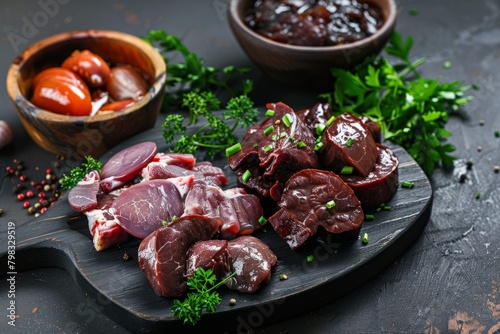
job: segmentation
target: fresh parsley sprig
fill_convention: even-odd
[[[246,129],[256,122],[258,114],[253,105],[253,101],[246,95],[235,96],[230,99],[226,105],[225,111],[218,116],[214,112],[221,109],[221,102],[212,91],[196,92],[192,91],[185,94],[182,105],[188,109],[190,115],[187,118],[181,114],[168,114],[162,126],[162,134],[167,144],[173,143],[176,139],[175,145],[170,150],[173,152],[194,154],[199,150],[203,149],[205,152],[205,158],[211,159],[219,152],[238,142],[238,138],[234,133],[236,129],[241,128]],[[197,127],[191,127],[192,132],[188,133],[188,126],[198,125]]]
[[[216,311],[216,307],[220,304],[221,298],[219,294],[216,290],[227,281],[233,277],[236,273],[234,272],[221,281],[216,284],[217,278],[211,269],[198,268],[193,275],[187,278],[187,285],[191,292],[188,293],[186,299],[182,303],[179,299],[174,300],[171,310],[176,317],[182,320],[184,324],[195,325],[201,318],[204,311],[212,313]]]
[[[165,111],[174,109],[180,106],[186,93],[192,91],[198,92],[217,89],[227,93],[230,96],[235,96],[241,94],[245,94],[252,90],[252,81],[248,79],[243,79],[237,84],[233,81],[236,77],[250,73],[250,68],[238,68],[232,65],[219,68],[205,65],[204,60],[195,53],[190,51],[177,36],[169,34],[164,30],[153,30],[148,32],[148,36],[143,39],[156,47],[162,54],[167,65],[166,92],[163,102],[163,107]],[[182,59],[178,59],[179,54]]]
[[[87,174],[93,170],[95,170],[100,173],[102,168],[103,163],[90,156],[85,156],[85,162],[82,162],[81,167],[76,167],[70,170],[69,175],[65,174],[61,177],[60,181],[62,189],[68,189],[72,188],[77,185],[77,183],[83,179]]]
[[[410,59],[410,52],[414,42],[410,36],[404,41],[399,33],[394,32],[385,50],[390,55],[400,60],[401,64],[392,65],[386,58],[381,57],[367,61],[351,71],[339,69],[333,69],[332,74],[335,80],[334,91],[321,94],[339,112],[349,112],[359,115],[364,115],[379,123],[385,138],[404,147],[423,169],[426,174],[430,176],[438,164],[446,167],[451,166],[455,157],[449,154],[455,150],[454,145],[444,142],[452,134],[444,128],[451,113],[465,106],[472,97],[464,94],[470,87],[464,86],[462,82],[441,83],[438,79],[423,78],[417,68],[425,62],[424,57],[413,62]]]

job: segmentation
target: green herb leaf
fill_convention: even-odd
[[[103,163],[95,159],[91,156],[85,156],[85,162],[82,162],[81,167],[75,167],[70,171],[69,175],[65,174],[64,173],[60,180],[62,189],[68,189],[72,188],[78,184],[88,173],[94,170],[100,173],[102,168]]]

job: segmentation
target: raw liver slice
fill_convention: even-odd
[[[228,276],[231,272],[231,260],[228,249],[228,241],[224,240],[212,239],[214,240],[199,241],[192,245],[187,253],[186,270],[186,275],[189,276],[193,274],[196,269],[201,268],[206,269],[211,269],[216,276],[218,280],[221,280]]]
[[[84,212],[96,208],[98,203],[97,198],[100,189],[99,184],[100,180],[100,176],[98,172],[94,170],[90,172],[85,176],[83,180],[79,181],[77,185],[71,189],[68,195],[68,202],[71,208],[75,211],[80,212]]]

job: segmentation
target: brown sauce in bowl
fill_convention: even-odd
[[[330,46],[348,44],[372,35],[383,25],[383,17],[380,9],[366,3],[361,3],[355,0],[256,0],[245,19],[246,24],[253,30],[259,34],[277,42],[301,46]]]

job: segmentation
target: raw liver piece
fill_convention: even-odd
[[[331,105],[327,103],[318,103],[313,106],[314,107],[302,109],[297,111],[297,115],[308,127],[312,133],[316,136],[316,127],[320,124],[326,124],[329,119],[333,116],[333,111]]]
[[[324,168],[339,173],[344,166],[349,166],[354,167],[356,173],[363,176],[368,176],[374,166],[378,156],[378,151],[371,132],[367,130],[363,122],[357,117],[348,113],[344,113],[336,118],[332,125],[327,128],[323,139],[324,147],[320,152],[320,158]],[[352,138],[352,143],[350,146],[346,143]]]
[[[367,177],[363,177],[354,175],[339,175],[354,191],[365,210],[374,209],[387,202],[391,199],[396,192],[398,187],[398,159],[390,149],[378,143],[379,156],[374,168]]]
[[[187,253],[186,270],[186,275],[189,276],[193,274],[196,269],[201,268],[206,269],[211,269],[216,276],[218,280],[221,280],[228,276],[231,272],[231,261],[228,249],[228,240],[221,240],[215,239],[213,240],[199,241],[192,245]]]
[[[186,278],[186,258],[189,248],[196,242],[210,239],[219,230],[219,221],[213,218],[197,215],[188,215],[177,219],[173,222],[158,229],[142,240],[139,246],[138,254],[140,267],[149,281],[156,294],[165,297],[179,297],[184,293],[187,287]]]
[[[314,169],[306,169],[297,173],[287,182],[281,199],[278,203],[280,209],[268,219],[275,230],[287,243],[291,249],[297,249],[318,232],[318,227],[322,226],[323,230],[332,235],[336,241],[349,241],[355,239],[358,235],[365,216],[360,203],[353,191],[339,176],[332,172]],[[335,206],[328,209],[326,204],[334,200]]]
[[[171,221],[173,217],[180,217],[184,210],[184,206],[181,195],[174,183],[168,180],[159,179],[142,182],[134,185],[126,189],[117,197],[112,206],[112,211],[113,209],[121,225],[129,234],[142,239],[146,237],[163,225],[163,221]]]
[[[250,236],[241,236],[229,241],[228,248],[231,259],[233,271],[237,274],[225,283],[230,289],[237,290],[244,293],[253,293],[259,289],[263,284],[270,282],[272,268],[277,262],[277,258],[273,251],[269,247],[269,246],[256,237]]]
[[[314,148],[316,139],[307,126],[297,116],[293,109],[281,102],[267,104],[267,108],[274,111],[274,117],[267,117],[264,121],[248,130],[243,137],[241,145],[243,150],[227,158],[231,169],[238,172],[238,181],[240,186],[246,188],[249,192],[257,194],[262,198],[271,198],[278,201],[285,182],[296,172],[305,168],[319,168],[320,164]],[[244,182],[241,177],[247,169],[252,173],[249,182]],[[289,126],[283,121],[283,117],[289,117],[290,122]],[[264,134],[265,130],[272,125],[272,132]]]

